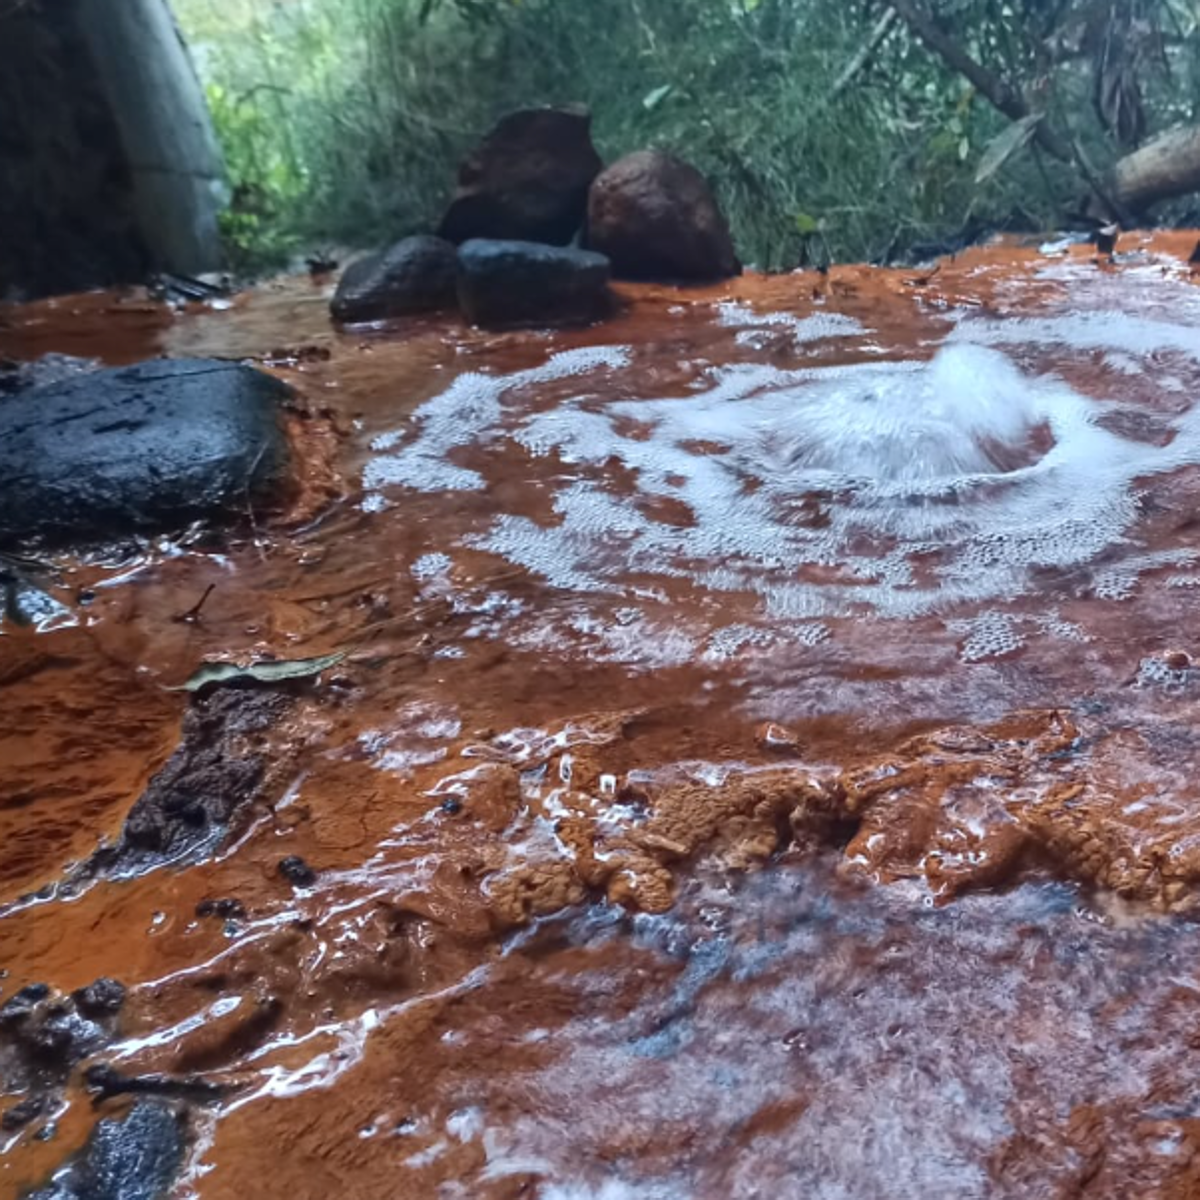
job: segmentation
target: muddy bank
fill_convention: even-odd
[[[185,1115],[177,1194],[224,1197],[254,1177],[264,1197],[353,1188],[361,1196],[811,1196],[1188,1196],[1197,1185],[1194,1117],[1197,687],[1191,615],[1200,575],[1194,516],[1200,476],[1200,304],[1187,262],[1195,237],[1128,238],[1111,265],[1081,246],[977,250],[933,273],[842,268],[698,291],[623,287],[621,313],[591,330],[487,336],[432,317],[335,332],[324,287],[296,280],[178,315],[127,295],[3,310],[0,357],[23,359],[51,349],[117,363],[168,354],[247,358],[285,380],[320,418],[291,432],[320,502],[214,539],[163,539],[55,559],[45,588],[63,607],[54,620],[0,631],[0,1003],[39,983],[51,1005],[104,977],[128,989],[118,1018],[45,1088],[5,1071],[4,1111],[46,1093],[48,1110],[2,1135],[0,1193],[39,1186],[136,1098]],[[337,665],[292,689],[176,691],[201,664],[334,657]]]

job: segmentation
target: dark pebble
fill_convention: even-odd
[[[300,856],[289,856],[280,861],[278,868],[281,875],[294,886],[302,888],[310,887],[316,882],[317,872],[311,867]]]
[[[123,984],[112,978],[102,977],[86,987],[78,990],[73,995],[78,1009],[87,1016],[96,1017],[118,1013],[125,1002],[127,991]]]
[[[23,1128],[42,1115],[47,1105],[45,1096],[30,1096],[4,1112],[0,1119],[0,1129],[10,1133]]]
[[[198,903],[195,910],[197,916],[203,918],[213,917],[227,920],[244,918],[246,914],[245,908],[239,900],[232,898],[221,898],[219,899],[205,899]]]
[[[38,1004],[50,995],[51,989],[46,983],[34,983],[24,987],[12,996],[0,1009],[0,1025],[9,1025],[22,1020],[28,1016]]]
[[[56,1067],[69,1067],[91,1053],[104,1038],[102,1030],[64,1005],[61,1010],[52,1012],[20,1034],[20,1042],[29,1054]]]

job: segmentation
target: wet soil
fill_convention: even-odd
[[[1200,294],[1186,264],[1196,235],[1126,236],[1112,264],[1084,248],[984,247],[930,271],[841,268],[689,292],[626,286],[617,318],[587,331],[488,336],[437,318],[337,332],[328,322],[328,287],[297,279],[182,312],[112,292],[0,310],[0,358],[23,361],[50,351],[123,364],[161,352],[249,359],[293,385],[312,414],[291,431],[310,484],[304,504],[215,539],[201,531],[55,557],[43,584],[62,609],[0,634],[0,1004],[41,983],[15,1028],[93,1030],[34,1071],[25,1039],[0,1055],[2,1109],[30,1106],[0,1130],[0,1195],[16,1197],[80,1154],[57,1194],[88,1195],[89,1165],[124,1118],[161,1146],[145,1196],[256,1196],[455,1197],[1184,1197],[1200,1194],[1196,1024],[1200,1014],[1200,648],[1195,642],[1200,464],[1190,418],[1200,386]],[[825,464],[875,454],[878,442],[821,441],[831,411],[920,415],[921,474],[882,485]],[[303,685],[177,692],[202,661],[314,658],[346,656]],[[979,424],[979,468],[939,454],[995,388],[1001,413],[1034,395],[1028,425]],[[106,977],[126,989],[113,1011],[70,996]],[[925,369],[945,342],[972,350]]]

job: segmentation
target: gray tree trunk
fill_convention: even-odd
[[[119,134],[131,174],[137,222],[150,255],[158,268],[190,276],[219,268],[222,259],[218,223],[223,176],[222,161],[200,83],[166,0],[84,0],[76,6],[76,19]]]

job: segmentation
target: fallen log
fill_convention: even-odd
[[[1187,126],[1168,130],[1116,162],[1111,173],[1113,195],[1122,207],[1140,214],[1161,201],[1200,190],[1200,126]]]

